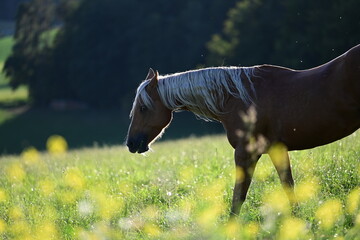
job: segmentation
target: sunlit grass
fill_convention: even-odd
[[[2,106],[13,106],[14,104],[23,103],[28,99],[28,92],[26,87],[24,86],[19,87],[19,88],[14,91],[11,88],[8,84],[9,80],[2,71],[3,71],[3,67],[5,62],[7,58],[11,53],[11,51],[13,43],[13,38],[11,37],[2,37],[4,38],[0,38],[0,102]],[[0,121],[6,118],[5,117],[1,115],[7,115],[8,118],[9,114],[4,113],[0,113]]]
[[[4,37],[0,38],[0,88],[2,84],[7,83],[7,80],[2,72],[3,67],[4,63],[9,55],[11,54],[11,51],[13,43],[13,38],[11,37]],[[0,95],[1,97],[1,92]]]
[[[0,238],[9,239],[285,239],[355,239],[360,233],[360,155],[360,134],[354,134],[348,138],[327,146],[306,151],[291,152],[291,156],[295,179],[298,208],[292,213],[286,194],[282,189],[276,172],[268,156],[262,157],[257,167],[247,200],[242,209],[239,219],[228,221],[235,171],[233,160],[233,151],[223,136],[212,136],[157,143],[153,146],[154,150],[145,156],[130,154],[124,147],[92,148],[73,151],[67,151],[67,141],[60,136],[52,136],[44,143],[49,151],[39,152],[34,148],[28,148],[19,156],[5,156],[0,158]]]
[[[26,102],[28,98],[28,92],[27,87],[23,86],[22,86],[15,90],[12,90],[11,87],[6,84],[1,85],[0,83],[0,102],[3,104],[12,104],[15,102]]]
[[[23,86],[20,87],[16,90],[15,91],[11,89],[11,88],[8,84],[4,79],[5,78],[1,79],[3,76],[0,72],[0,124],[16,116],[16,112],[10,109],[16,107],[17,107],[25,104],[28,98],[28,92],[27,87]],[[1,70],[1,65],[0,68]]]
[[[10,107],[25,103],[27,101],[28,97],[28,88],[24,86],[20,86],[18,89],[14,90],[9,86],[8,79],[7,79],[2,71],[4,62],[0,61],[0,100],[1,106],[6,107]],[[5,113],[0,113],[0,122],[5,118],[1,115],[7,114]]]
[[[3,72],[3,70],[4,62],[0,60],[0,86],[3,87],[5,85],[7,85],[8,81]]]
[[[11,53],[11,51],[13,43],[13,38],[11,37],[4,37],[0,38],[0,62],[4,62],[6,59]]]

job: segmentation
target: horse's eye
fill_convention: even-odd
[[[142,113],[146,111],[147,109],[148,108],[144,105],[141,105],[140,108],[140,112],[142,112]]]

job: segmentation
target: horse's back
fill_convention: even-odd
[[[348,92],[342,90],[343,86],[341,85],[346,71],[344,63],[348,58],[353,62],[357,61],[360,50],[359,45],[348,52],[324,65],[311,69],[302,71],[298,71],[286,68],[266,65],[259,67],[258,76],[256,80],[257,100],[256,104],[258,109],[260,132],[264,134],[270,141],[279,141],[283,142],[291,149],[304,149],[326,144],[337,140],[350,134],[360,127],[360,106],[353,105],[351,106],[345,102],[349,99]],[[337,87],[337,81],[341,81]]]
[[[347,67],[348,72],[358,78],[358,82],[360,82],[360,44],[352,48],[347,52],[345,53],[346,57],[346,61]],[[360,83],[359,86],[360,88]]]

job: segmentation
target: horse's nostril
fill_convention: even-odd
[[[140,134],[136,135],[138,136],[132,137],[127,139],[126,144],[128,148],[128,150],[132,153],[139,152],[140,154],[140,151],[144,152],[144,151],[147,147],[146,141],[146,137],[144,135]]]
[[[134,145],[133,141],[129,140],[128,140],[126,145],[130,148],[132,148]]]
[[[137,150],[137,148],[136,141],[135,141],[131,139],[128,140],[126,146],[127,144],[128,149],[131,153],[135,153]]]

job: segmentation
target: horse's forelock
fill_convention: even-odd
[[[150,80],[146,80],[142,82],[137,89],[136,94],[135,100],[134,100],[131,112],[130,113],[130,117],[132,117],[134,113],[136,106],[137,102],[139,101],[147,107],[147,108],[152,109],[153,107],[153,102],[146,90],[146,86],[150,83]]]

